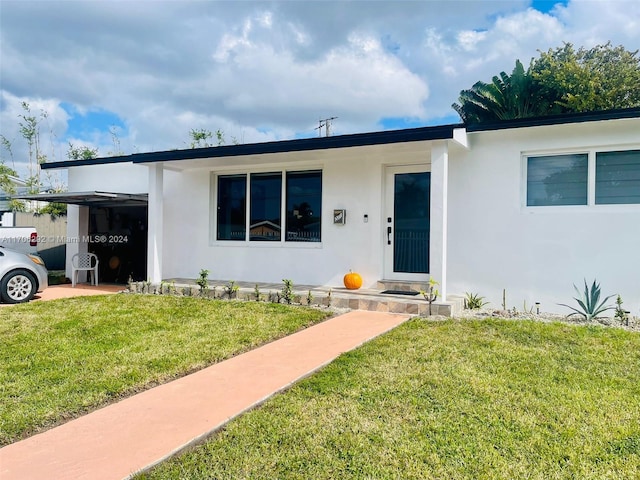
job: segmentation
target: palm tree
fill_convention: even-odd
[[[460,116],[463,121],[468,124],[493,122],[495,121],[530,117],[542,115],[546,110],[546,106],[538,94],[538,89],[532,77],[519,60],[516,60],[516,64],[511,76],[502,71],[499,76],[494,76],[491,83],[487,83],[480,81],[474,84],[471,89],[460,91],[459,103],[455,103],[451,106]]]

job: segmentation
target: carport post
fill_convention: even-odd
[[[65,274],[67,278],[72,278],[72,257],[77,253],[84,253],[88,252],[88,245],[87,241],[89,225],[89,207],[69,204],[67,208],[67,234],[66,251]],[[85,282],[87,273],[84,271],[79,271],[79,282]]]
[[[160,162],[148,165],[149,171],[148,214],[148,233],[147,272],[148,280],[157,284],[162,280],[163,228],[163,166]]]

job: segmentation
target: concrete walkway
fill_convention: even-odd
[[[105,284],[96,286],[84,284],[77,284],[76,287],[72,287],[71,284],[64,284],[60,285],[54,285],[35,295],[34,301],[43,301],[82,296],[101,295],[117,293],[126,289],[126,286],[122,285],[115,285]]]
[[[72,284],[65,284],[61,285],[55,285],[49,287],[42,292],[36,294],[32,301],[44,301],[53,300],[61,298],[67,298],[83,296],[114,294],[124,290],[126,287],[122,285],[102,285],[94,286],[82,284],[77,284],[75,288],[70,285]],[[0,308],[13,306],[15,304],[0,303]]]
[[[187,446],[203,439],[232,419],[329,363],[342,353],[351,350],[406,321],[410,316],[364,311],[352,311],[190,375],[144,392],[42,433],[0,449],[0,480],[59,479],[120,480],[157,463]]]

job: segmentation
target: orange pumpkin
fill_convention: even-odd
[[[362,286],[363,282],[362,277],[357,273],[350,271],[344,276],[343,280],[345,287],[350,290],[354,290],[358,289]]]

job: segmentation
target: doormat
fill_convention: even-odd
[[[383,294],[402,295],[410,296],[414,296],[419,294],[420,293],[415,291],[395,290],[386,290],[379,293]]]

